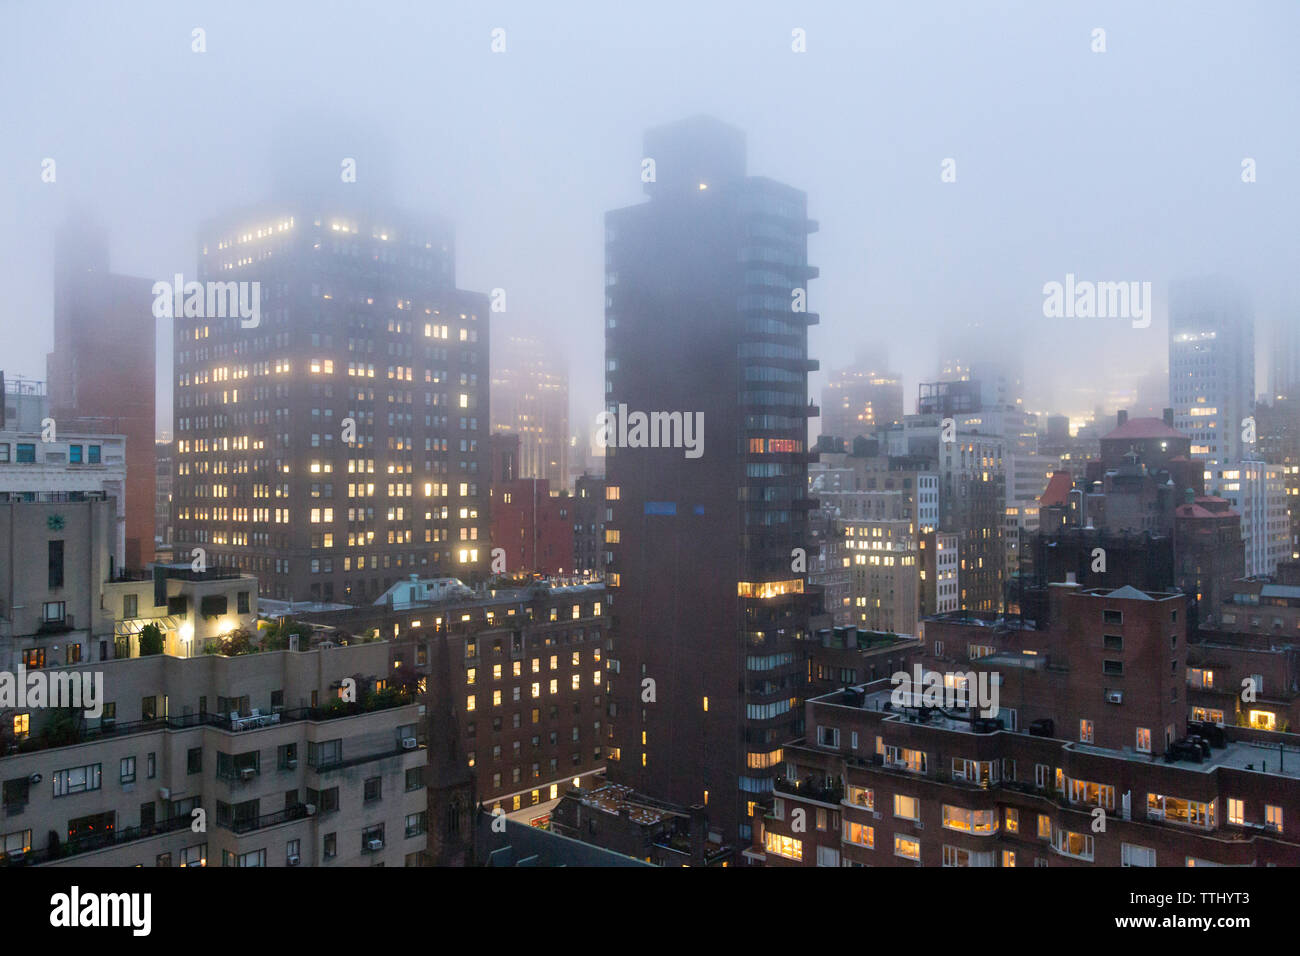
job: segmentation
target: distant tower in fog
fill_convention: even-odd
[[[1200,278],[1171,284],[1169,302],[1169,336],[1170,403],[1174,410],[1174,428],[1192,437],[1191,456],[1206,461],[1207,467],[1240,461],[1254,453],[1242,443],[1243,420],[1254,413],[1255,400],[1254,310],[1246,294],[1235,284],[1218,278]]]

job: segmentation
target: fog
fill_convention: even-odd
[[[639,201],[643,129],[702,111],[745,130],[751,172],[805,189],[820,230],[810,238],[810,308],[822,317],[810,334],[810,355],[823,363],[811,393],[860,347],[887,351],[912,409],[918,382],[937,379],[940,360],[972,335],[986,348],[1022,353],[1029,408],[1081,415],[1144,382],[1159,401],[1167,369],[1165,284],[1186,275],[1223,274],[1251,291],[1258,321],[1300,321],[1295,286],[1300,188],[1295,39],[1300,33],[1300,5],[1293,3],[1008,3],[404,3],[403,2],[5,3],[0,9],[0,207],[6,227],[0,235],[0,369],[42,380],[51,343],[54,230],[70,216],[96,216],[109,226],[112,270],[159,280],[195,270],[199,222],[298,185],[337,180],[341,157],[358,158],[358,186],[455,223],[459,287],[508,290],[508,322],[556,343],[568,358],[573,428],[593,418],[603,398],[603,212]],[[1070,275],[1096,281],[1151,281],[1154,320],[1144,329],[1121,319],[1044,318],[1043,285]],[[159,328],[159,431],[170,430],[170,331]],[[1258,390],[1262,390],[1267,337],[1261,328]],[[41,181],[44,159],[57,161],[56,182]],[[1256,182],[1242,182],[1243,159],[1255,160]],[[192,51],[194,28],[205,30],[206,53]],[[505,52],[492,52],[493,29],[504,29]],[[805,31],[806,53],[792,50],[794,30]],[[945,159],[955,160],[955,182],[941,179]],[[1094,52],[1096,28],[1105,30],[1105,52]]]

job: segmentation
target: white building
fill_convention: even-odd
[[[52,503],[111,498],[115,500],[115,523],[112,556],[118,568],[123,567],[125,552],[125,437],[121,435],[87,435],[64,433],[48,415],[48,402],[41,382],[8,381],[2,397],[5,411],[0,416],[0,501],[20,501]]]
[[[1206,470],[1206,483],[1208,492],[1227,499],[1241,515],[1245,558],[1244,577],[1270,576],[1275,573],[1278,562],[1288,560],[1291,554],[1290,525],[1284,476],[1285,466],[1271,465],[1259,460],[1245,460],[1227,467]]]

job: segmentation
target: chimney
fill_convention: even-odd
[[[1127,410],[1122,409],[1117,412],[1117,427],[1123,426],[1128,421],[1128,414]]]
[[[1172,428],[1174,420],[1172,408],[1164,408],[1162,414],[1162,418],[1166,426]]]

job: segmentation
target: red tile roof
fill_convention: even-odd
[[[1056,471],[1052,475],[1046,488],[1040,499],[1040,506],[1047,507],[1066,505],[1068,499],[1068,495],[1073,485],[1073,480],[1070,472]]]

